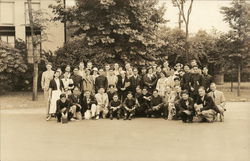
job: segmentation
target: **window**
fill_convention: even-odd
[[[14,23],[14,2],[0,2],[0,24],[13,25]]]
[[[29,18],[28,5],[29,4],[25,3],[25,24],[28,25],[29,25]],[[33,3],[31,4],[32,8],[33,11],[37,11],[40,10],[40,4],[38,1],[37,3]]]
[[[28,63],[33,63],[33,57],[32,50],[33,52],[32,43],[31,30],[29,26],[26,26],[26,41],[28,53],[28,59],[27,57]],[[39,58],[40,56],[41,48],[41,29],[37,28],[35,28],[34,31],[35,36],[34,34],[35,39],[39,41],[40,43],[40,44],[37,45],[35,51]]]
[[[13,26],[0,26],[0,40],[4,41],[6,42],[14,47],[15,43],[15,27]]]

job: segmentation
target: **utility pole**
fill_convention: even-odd
[[[67,28],[66,21],[66,15],[64,15],[64,20],[65,18],[64,25],[64,43],[68,42],[67,41],[67,31],[66,26]],[[66,0],[63,0],[64,8],[65,10],[66,8]]]
[[[28,8],[29,18],[31,33],[32,47],[33,63],[33,91],[32,100],[35,101],[37,100],[37,93],[38,77],[38,62],[37,53],[35,51],[36,46],[35,42],[34,33],[34,25],[32,11],[31,0],[27,0],[28,4]]]
[[[237,92],[237,96],[240,96],[240,91],[241,77],[241,58],[240,56],[238,63],[238,83]]]

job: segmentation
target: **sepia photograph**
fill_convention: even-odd
[[[0,0],[0,161],[250,161],[250,0]]]

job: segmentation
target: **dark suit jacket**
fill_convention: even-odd
[[[74,86],[76,86],[81,90],[82,90],[82,86],[83,82],[82,84],[83,80],[82,77],[78,75],[71,75],[70,77],[73,81]]]
[[[198,95],[197,101],[196,99],[196,103],[197,105],[202,104],[203,106],[203,108],[199,109],[202,111],[212,109],[216,111],[217,112],[219,112],[211,96],[210,96],[206,94],[205,94],[203,102],[200,95],[199,97]]]
[[[68,98],[72,105],[73,103],[73,105],[76,104],[80,104],[80,97],[81,96],[77,95],[76,96],[72,94],[68,96]]]
[[[182,82],[182,87],[183,91],[184,89],[189,91],[190,89],[189,82],[190,84],[190,78],[191,74],[190,73],[186,73],[183,75]]]
[[[210,84],[211,84],[213,80],[212,81],[212,76],[208,74],[207,75],[203,75],[203,84],[206,90],[207,92],[207,90],[210,86]]]
[[[133,76],[130,78],[131,82],[131,87],[133,90],[134,93],[135,91],[137,86],[143,87],[142,86],[142,80],[141,76],[138,75],[135,79],[135,76]]]
[[[132,90],[131,89],[131,84],[132,84],[130,79],[126,77],[125,78],[124,82],[122,82],[122,77],[120,76],[118,76],[118,80],[116,86],[119,92],[121,92],[121,88],[124,88],[125,87],[125,83],[126,83],[130,82],[130,86],[126,88],[125,92],[126,91]]]
[[[88,104],[87,99],[85,95],[84,97],[82,93],[80,96],[80,104],[82,107],[82,114],[84,114],[84,113],[87,109],[91,109],[92,104],[97,104],[97,102],[94,96],[91,95],[90,97],[90,101]]]
[[[53,79],[50,81],[49,88],[52,88],[52,90],[57,90],[57,85],[55,80]],[[59,87],[60,85],[60,89],[61,91],[64,87],[63,83],[61,79],[59,79],[60,84]]]
[[[101,87],[103,87],[106,91],[108,87],[108,82],[107,77],[106,77],[102,75],[101,75],[97,77],[96,76],[95,83],[95,87],[96,91]]]
[[[143,80],[143,84],[148,87],[150,92],[152,92],[152,88],[153,90],[156,86],[157,81],[157,77],[154,75],[151,80],[148,76],[148,74],[146,74],[145,76],[144,74]]]
[[[67,113],[69,109],[71,105],[71,104],[69,100],[67,100],[63,103],[60,99],[56,101],[56,105],[57,109],[56,108],[56,113],[60,113],[63,108],[66,108],[67,110],[66,109]]]
[[[194,102],[192,98],[190,96],[187,101],[188,101],[188,105],[186,105],[186,101],[185,100],[181,98],[179,101],[179,107],[180,111],[188,110],[194,112]]]
[[[198,93],[198,88],[201,86],[203,86],[203,76],[201,74],[195,73],[193,74],[191,74],[190,79],[191,87],[193,87],[194,88],[196,93]]]

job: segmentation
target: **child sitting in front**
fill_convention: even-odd
[[[132,92],[128,92],[126,99],[125,99],[123,104],[124,108],[124,120],[128,120],[127,119],[131,120],[133,115],[135,114],[136,105],[136,101],[133,97]]]
[[[110,119],[112,120],[115,115],[118,120],[120,119],[121,111],[122,104],[120,100],[119,99],[118,94],[114,94],[113,98],[114,99],[110,101],[109,109],[110,115]]]

